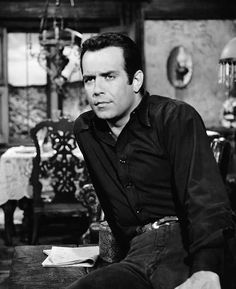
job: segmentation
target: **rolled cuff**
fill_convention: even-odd
[[[191,274],[192,274],[198,271],[211,271],[216,273],[220,276],[223,271],[224,249],[223,247],[221,248],[212,248],[202,249],[197,252],[193,257],[193,261],[191,269]]]

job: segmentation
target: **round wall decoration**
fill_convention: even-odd
[[[168,58],[167,63],[167,73],[168,79],[172,85],[176,88],[183,88],[187,86],[191,80],[192,76],[193,68],[193,64],[191,55],[188,51],[184,46],[178,46],[174,48],[173,48]]]

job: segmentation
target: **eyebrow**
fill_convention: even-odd
[[[120,73],[118,71],[114,70],[110,70],[110,71],[98,73],[98,75],[103,77],[109,75],[110,74],[114,74],[118,75]],[[94,77],[97,75],[95,74],[85,74],[84,73],[83,78],[87,78]]]

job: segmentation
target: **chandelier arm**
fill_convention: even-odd
[[[47,24],[48,11],[49,1],[50,0],[47,0],[45,4],[44,13],[40,23],[40,33],[42,32]]]

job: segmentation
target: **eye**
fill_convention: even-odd
[[[87,76],[83,78],[84,83],[87,84],[91,84],[95,79],[95,77],[93,76]]]
[[[106,81],[107,80],[111,80],[115,79],[115,75],[113,74],[109,74],[105,76]]]

